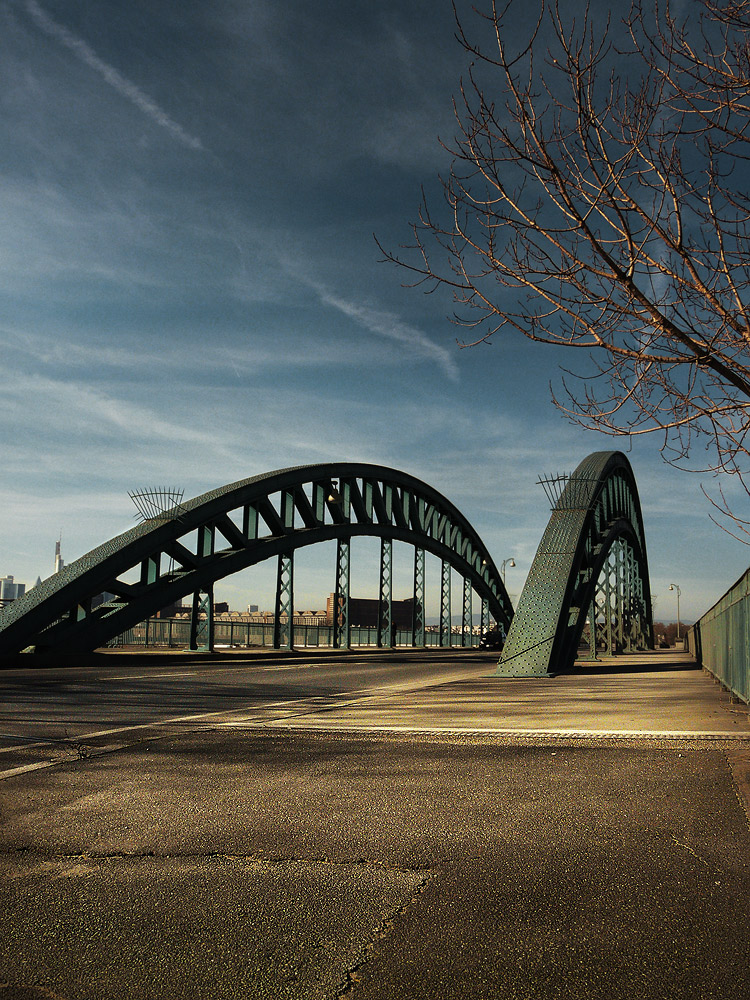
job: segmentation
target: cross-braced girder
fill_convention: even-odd
[[[636,552],[627,537],[620,536],[613,542],[599,575],[588,614],[590,652],[592,656],[632,652],[650,646],[650,627],[648,618],[645,613],[644,588]]]
[[[488,602],[492,616],[507,629],[514,612],[499,573],[480,537],[456,507],[430,486],[398,470],[357,463],[326,463],[272,472],[234,483],[187,501],[119,535],[70,564],[0,612],[0,653],[14,653],[29,647],[67,652],[92,650],[166,606],[190,594],[207,593],[216,581],[271,557],[290,557],[284,573],[292,576],[291,555],[298,547],[335,540],[338,546],[337,595],[348,603],[349,546],[353,537],[367,535],[410,543],[423,555],[415,564],[415,597],[421,589],[419,608],[415,605],[414,635],[424,637],[424,551],[432,553],[469,580],[481,599]],[[348,611],[346,607],[336,640],[348,644]],[[96,598],[104,592],[111,598],[95,608]]]
[[[424,612],[425,592],[425,550],[419,547],[415,547],[414,569],[412,639],[412,646],[423,646],[425,642],[425,616]]]
[[[380,574],[379,598],[378,607],[378,618],[377,647],[392,647],[393,639],[393,624],[391,616],[392,592],[392,579],[393,545],[391,538],[381,538]]]
[[[645,541],[640,504],[632,470],[626,457],[620,452],[596,452],[586,458],[574,472],[555,505],[519,601],[498,668],[498,674],[506,676],[544,676],[572,668],[587,618],[594,623],[594,650],[598,637],[609,651],[653,647],[653,628]]]
[[[191,619],[189,648],[193,651],[212,651],[214,639],[213,624],[213,588],[209,587],[206,591],[200,590],[194,594],[191,612]]]

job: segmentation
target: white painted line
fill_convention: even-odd
[[[17,745],[0,748],[0,753],[16,752],[20,749],[36,749],[55,746],[73,748],[89,740],[115,735],[153,729],[157,730],[168,726],[189,723],[224,716],[235,716],[250,712],[255,713],[264,711],[270,708],[281,709],[310,703],[310,697],[289,700],[204,713],[175,717],[127,726],[110,728],[74,735],[64,740],[54,739],[32,743],[21,742]],[[0,772],[0,780],[26,770],[32,770],[56,765],[71,758],[62,758],[32,764]],[[119,749],[127,745],[123,743],[116,746],[95,748],[89,756],[94,756]],[[310,713],[314,714],[327,706],[323,705],[311,706]],[[341,708],[349,704],[336,701],[335,708]]]
[[[153,729],[235,713],[236,709],[183,716],[141,724],[107,729],[75,735],[65,740],[57,740],[41,741],[33,744],[23,743],[21,747],[17,746],[0,748],[0,753],[16,752],[20,749],[37,749],[42,747],[61,746],[68,746],[74,749],[77,745],[82,744],[89,740],[112,735]],[[21,770],[26,769],[33,770],[41,767],[52,766],[62,761],[53,760],[24,766]],[[16,769],[0,772],[0,780],[14,773],[21,773]],[[96,748],[92,756],[99,752],[105,752],[105,748]],[[122,744],[111,749],[117,749],[127,744]]]
[[[17,767],[0,773],[0,780],[18,775],[27,772],[51,766],[51,764],[56,762],[44,761]]]

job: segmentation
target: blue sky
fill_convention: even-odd
[[[135,523],[128,489],[161,484],[183,488],[186,498],[253,474],[303,463],[341,459],[385,464],[421,477],[449,497],[475,525],[497,560],[516,559],[506,578],[510,593],[519,592],[549,515],[538,474],[572,470],[590,451],[628,445],[569,425],[549,401],[549,385],[564,354],[517,338],[464,351],[457,348],[449,294],[401,288],[404,275],[380,260],[373,234],[391,248],[407,241],[422,187],[438,203],[438,175],[450,162],[437,140],[454,136],[451,99],[465,66],[448,0],[382,0],[377,4],[259,0],[83,2],[11,0],[0,5],[0,252],[1,452],[0,572],[28,584],[51,573],[57,537],[68,562]],[[682,618],[699,616],[747,568],[750,552],[712,524],[699,477],[663,465],[655,441],[640,440],[630,453],[643,504],[657,618],[676,617],[671,581],[682,586]],[[333,582],[333,553],[325,550],[299,558],[296,606],[322,605]],[[268,566],[223,582],[216,593],[240,609],[248,602],[271,605],[274,573]],[[363,541],[353,591],[358,597],[377,593],[375,549]],[[406,551],[398,555],[395,597],[409,596]]]

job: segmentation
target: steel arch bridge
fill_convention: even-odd
[[[607,654],[653,647],[653,623],[645,540],[640,503],[632,469],[623,453],[602,451],[587,456],[570,477],[552,511],[551,517],[538,549],[518,605],[496,673],[505,677],[547,676],[568,670],[573,666],[585,625],[589,621],[591,656],[602,642]]]
[[[474,590],[482,600],[482,626],[488,627],[490,614],[506,633],[513,614],[511,602],[490,554],[468,521],[449,500],[428,485],[402,472],[380,466],[352,463],[328,463],[279,470],[233,483],[178,505],[93,549],[0,611],[0,653],[15,653],[27,649],[71,653],[91,651],[173,602],[192,593],[191,648],[211,648],[213,588],[214,582],[274,556],[278,561],[274,646],[291,648],[293,637],[293,558],[296,548],[330,540],[337,541],[334,644],[349,646],[349,570],[351,537],[365,535],[381,537],[378,645],[391,645],[391,588],[392,546],[394,539],[415,545],[413,645],[425,645],[424,599],[426,550],[441,559],[441,644],[450,644],[450,595],[451,567],[463,576],[463,631],[472,624],[471,599]],[[94,606],[102,592],[112,597],[105,604]]]

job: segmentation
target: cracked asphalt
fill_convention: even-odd
[[[488,664],[459,656],[416,664],[355,660],[280,674],[237,661],[230,691],[225,667],[207,669],[204,694],[179,671],[137,691],[110,666],[59,675],[16,671],[0,674],[4,700],[0,760],[0,999],[42,998],[379,998],[731,998],[750,995],[750,829],[747,810],[750,737],[746,706],[734,705],[712,680],[683,661],[653,660],[626,673],[584,675],[509,689],[507,708],[487,680]],[[600,710],[608,682],[621,698],[620,715],[607,714],[604,735]],[[624,680],[653,698],[652,719],[638,697],[622,698]],[[86,753],[63,752],[57,741],[65,728]],[[394,717],[404,719],[409,732],[394,729]],[[455,704],[472,724],[458,725]],[[202,709],[222,714],[198,722]]]

